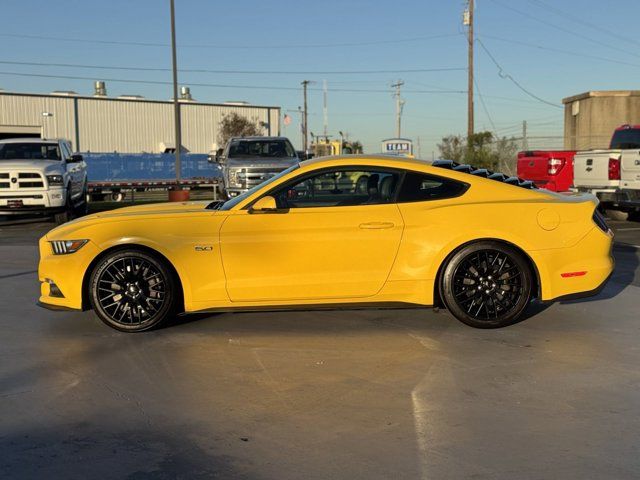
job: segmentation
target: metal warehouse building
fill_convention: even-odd
[[[82,152],[156,153],[175,150],[173,102],[150,100],[137,96],[107,97],[103,82],[96,82],[96,96],[82,96],[72,92],[54,92],[50,94],[31,94],[0,91],[0,138],[24,136],[48,138],[64,138],[71,141],[75,150]],[[220,104],[201,103],[192,100],[188,88],[182,87],[181,94],[182,145],[186,151],[194,153],[208,153],[216,148],[219,126],[224,115],[234,112],[255,122],[262,127],[265,135],[278,135],[280,128],[280,107],[250,105],[239,102]]]
[[[563,99],[564,109],[564,148],[571,150],[579,150],[599,148],[607,148],[613,132],[616,127],[625,124],[640,124],[640,91],[590,91]]]

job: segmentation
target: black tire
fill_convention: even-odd
[[[440,284],[441,297],[449,311],[460,321],[475,328],[498,328],[510,325],[519,321],[531,299],[533,280],[533,275],[527,261],[521,253],[513,248],[498,242],[484,241],[463,247],[449,259],[442,273]]]
[[[140,332],[149,330],[157,327],[177,313],[179,295],[177,282],[172,272],[162,259],[139,250],[132,249],[117,251],[101,260],[92,271],[89,286],[89,293],[91,304],[98,317],[106,324],[115,329],[126,332]]]
[[[628,213],[628,221],[639,222],[640,222],[640,211],[636,211],[638,210],[631,212]]]
[[[75,205],[74,210],[74,216],[79,217],[84,216],[88,214],[88,192],[86,183],[83,188],[82,196],[81,197],[79,203]]]
[[[57,225],[61,225],[73,219],[74,217],[74,209],[73,204],[70,193],[70,186],[67,189],[67,194],[65,203],[64,210],[54,215],[54,220]]]

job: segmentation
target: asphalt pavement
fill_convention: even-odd
[[[166,329],[134,335],[112,331],[90,313],[56,313],[34,306],[38,294],[36,240],[54,224],[30,221],[0,227],[0,478],[156,479],[181,478],[312,479],[531,479],[640,478],[640,318],[638,305],[640,277],[640,223],[610,222],[616,230],[616,271],[604,291],[592,299],[534,307],[528,320],[504,329],[483,331],[466,327],[445,312],[426,309],[248,313],[187,316]]]

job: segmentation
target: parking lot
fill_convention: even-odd
[[[482,331],[464,326],[447,313],[421,309],[248,313],[188,316],[159,331],[133,335],[121,334],[100,323],[91,313],[55,313],[35,307],[38,293],[36,241],[54,224],[37,220],[0,225],[0,476],[7,478],[232,478],[323,479],[420,478],[531,479],[638,478],[640,474],[640,363],[638,299],[640,284],[640,223],[610,222],[616,231],[616,271],[605,289],[595,298],[546,306],[533,305],[531,318],[506,329]]]

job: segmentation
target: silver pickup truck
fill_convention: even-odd
[[[234,137],[229,140],[224,149],[219,149],[211,160],[218,163],[222,171],[223,183],[223,197],[231,198],[245,192],[300,161],[290,141],[285,137]]]
[[[574,158],[574,186],[578,191],[589,192],[597,195],[603,207],[635,220],[640,220],[640,126],[623,125],[615,130],[610,144],[610,148],[577,152]]]
[[[71,143],[62,139],[17,138],[0,140],[0,216],[20,214],[43,214],[54,215],[56,223],[63,223],[78,215],[86,214],[87,206],[87,167],[82,155],[72,153]]]

